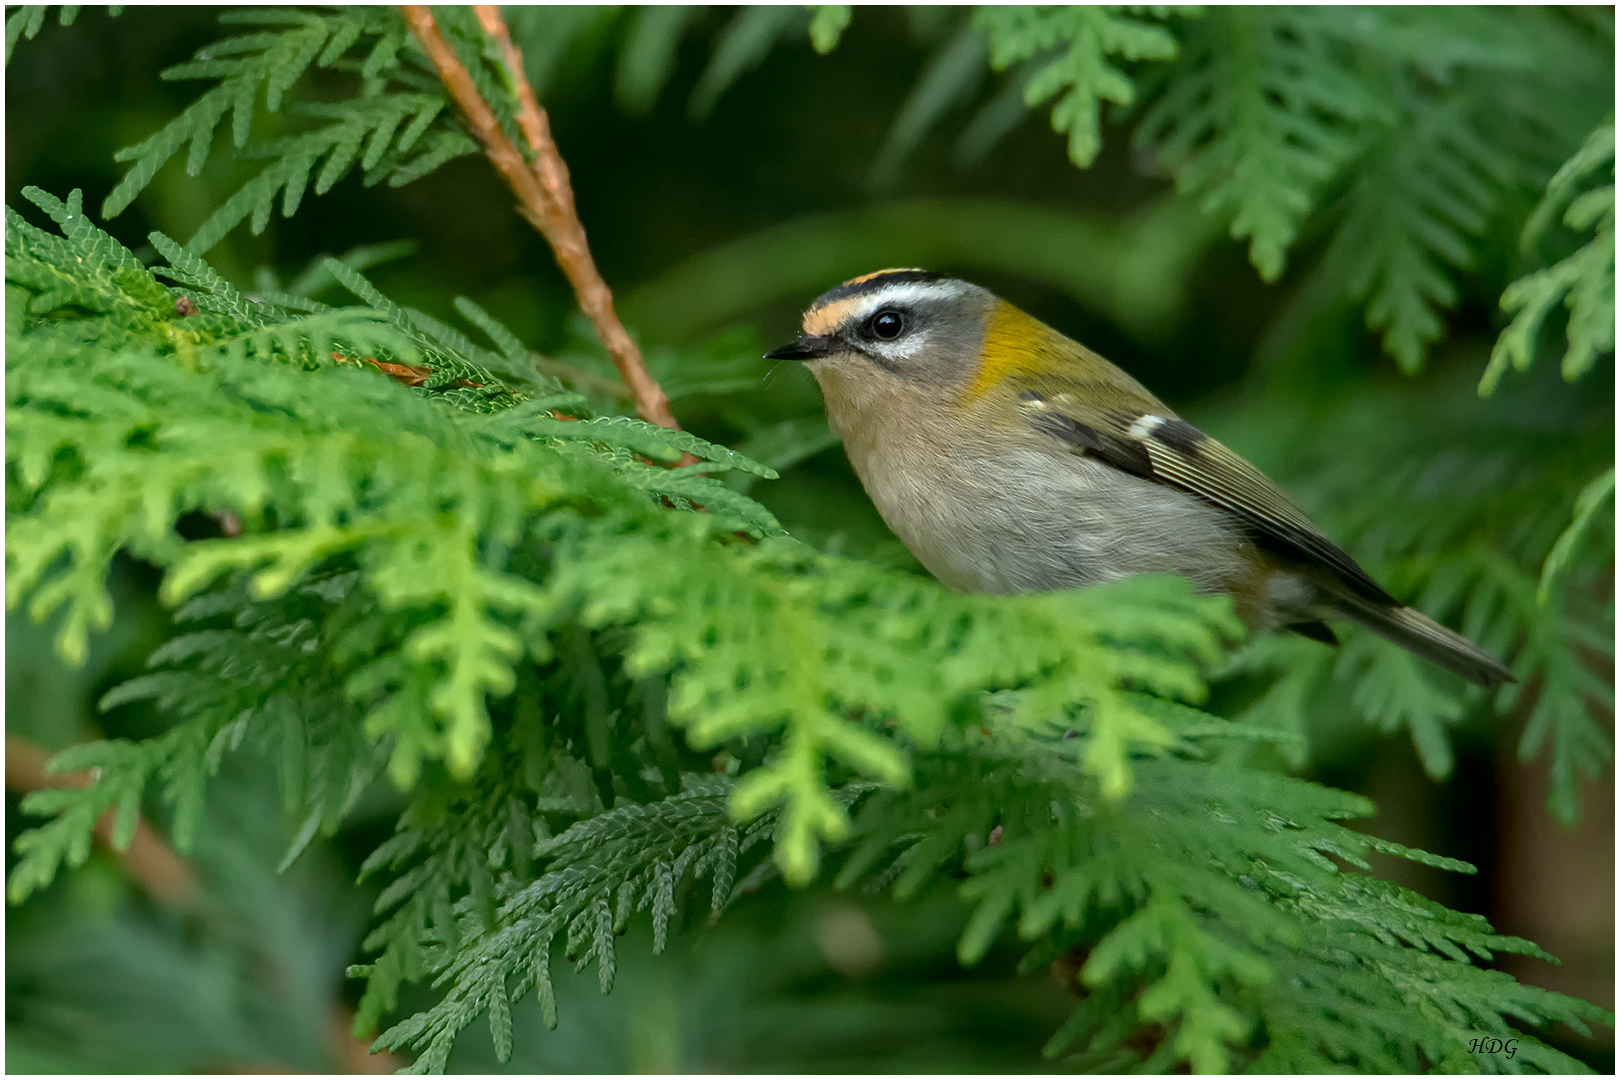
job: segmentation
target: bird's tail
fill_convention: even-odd
[[[1381,604],[1358,595],[1342,593],[1335,598],[1341,611],[1374,633],[1489,690],[1517,680],[1501,662],[1465,637],[1439,624],[1413,608]]]

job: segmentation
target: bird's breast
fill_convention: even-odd
[[[947,444],[893,429],[846,441],[851,461],[883,519],[934,576],[961,591],[993,593],[1053,590],[1113,580],[1144,573],[1179,573],[1205,591],[1231,593],[1239,600],[1265,585],[1256,580],[1258,553],[1239,523],[1217,508],[1189,494],[1123,473],[1094,459],[1015,441]]]

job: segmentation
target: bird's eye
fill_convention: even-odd
[[[899,312],[886,309],[875,314],[869,321],[869,330],[875,338],[888,341],[898,338],[905,329],[905,320]]]

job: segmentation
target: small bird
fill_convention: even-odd
[[[1225,593],[1250,629],[1282,628],[1328,644],[1339,643],[1325,620],[1345,618],[1487,689],[1516,680],[1503,664],[1468,640],[1394,598],[1314,525],[1262,472],[1172,411],[1123,370],[977,285],[921,269],[887,269],[853,279],[823,294],[805,311],[800,338],[765,357],[804,361],[821,386],[830,423],[842,436],[850,461],[884,520],[937,579],[960,591],[984,593],[1045,592],[1157,572],[1181,575],[1205,593]]]

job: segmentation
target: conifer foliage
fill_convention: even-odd
[[[1249,248],[1251,261],[1264,280],[1276,280],[1305,229],[1332,236],[1319,270],[1365,305],[1366,322],[1405,371],[1416,371],[1443,330],[1443,313],[1458,302],[1457,271],[1469,268],[1505,204],[1540,187],[1602,115],[1612,92],[1612,17],[1550,10],[1293,7],[1154,8],[1013,6],[984,8],[972,18],[986,36],[992,66],[1009,69],[1010,85],[1032,107],[1050,101],[1053,129],[1068,133],[1070,157],[1082,167],[1096,158],[1108,110],[1132,125],[1135,144]],[[1605,350],[1601,278],[1606,220],[1601,193],[1570,203],[1571,188],[1601,166],[1604,144],[1598,134],[1549,191],[1549,206],[1532,222],[1532,241],[1567,204],[1571,227],[1598,233],[1592,251],[1520,286],[1506,303],[1525,312],[1514,326],[1518,341],[1580,280],[1589,283],[1569,300],[1583,314],[1576,358]],[[1004,133],[1012,124],[995,121],[993,102],[969,126]],[[983,63],[978,52],[946,53],[938,55],[959,67]],[[941,100],[930,121],[943,121],[949,102]],[[939,72],[937,86],[957,85]]]
[[[169,724],[153,737],[76,746],[55,767],[97,770],[91,785],[32,793],[7,896],[18,904],[87,857],[95,821],[110,810],[126,845],[145,799],[163,803],[180,851],[196,837],[211,776],[244,744],[272,760],[286,810],[299,825],[282,865],[340,827],[369,786],[391,783],[410,805],[364,867],[382,889],[356,977],[366,984],[356,1026],[433,1072],[481,1016],[503,1061],[513,1049],[513,1003],[533,993],[554,1027],[557,956],[613,987],[617,933],[646,917],[657,949],[693,920],[722,917],[772,876],[907,897],[952,876],[971,914],[957,956],[972,965],[1008,935],[1027,945],[1026,971],[1067,962],[1081,1002],[1045,1051],[1087,1069],[1567,1071],[1580,1066],[1534,1036],[1551,1024],[1611,1023],[1607,1012],[1484,967],[1499,953],[1546,954],[1364,871],[1373,852],[1467,873],[1467,865],[1381,841],[1341,824],[1372,813],[1366,800],[1254,765],[1223,747],[1302,743],[1305,705],[1326,676],[1286,642],[1243,655],[1279,687],[1235,721],[1200,710],[1208,680],[1243,634],[1227,603],[1153,577],[1049,596],[961,597],[926,579],[811,550],[725,475],[772,480],[772,468],[692,435],[603,412],[537,371],[519,338],[466,299],[461,329],[395,303],[342,260],[322,266],[357,302],[333,307],[290,292],[244,293],[202,256],[242,221],[257,231],[359,167],[366,183],[404,184],[477,147],[393,8],[231,12],[249,32],[224,39],[166,77],[214,81],[181,115],[120,156],[130,167],[100,212],[118,214],[173,157],[200,170],[229,114],[233,149],[266,165],[184,244],[154,233],[149,266],[90,221],[80,199],[31,189],[6,218],[7,604],[58,625],[57,649],[74,661],[112,620],[108,566],[122,552],[158,567],[179,631],[100,707],[150,702]],[[1516,177],[1461,91],[1533,62],[1545,41],[1507,40],[1484,12],[1469,48],[1436,60],[1402,52],[1425,28],[1393,13],[1225,9],[1203,15],[997,8],[973,16],[996,68],[1023,64],[1025,101],[1049,102],[1079,164],[1098,152],[1100,101],[1133,101],[1132,64],[1163,67],[1136,137],[1210,211],[1227,215],[1263,275],[1274,278],[1316,208],[1334,200],[1347,232],[1376,211],[1382,232],[1339,268],[1395,357],[1415,368],[1455,293],[1448,280]],[[1570,643],[1602,648],[1601,615],[1538,601],[1523,564],[1563,545],[1545,580],[1586,565],[1566,528],[1589,530],[1602,485],[1576,509],[1545,475],[1596,456],[1600,435],[1587,429],[1484,493],[1458,492],[1472,514],[1543,491],[1518,548],[1489,558],[1434,519],[1365,545],[1473,621],[1466,630],[1544,678],[1527,741],[1552,739],[1564,779],[1609,752],[1584,703],[1605,692]],[[1509,289],[1502,364],[1528,365],[1540,324],[1560,302],[1570,310],[1565,374],[1578,379],[1612,346],[1613,120],[1553,175],[1529,242],[1559,218],[1590,241]],[[1344,661],[1360,708],[1442,757],[1450,689],[1365,652]],[[514,127],[515,96],[471,12],[439,9],[440,24],[504,126]],[[734,54],[693,101],[706,107],[787,22],[755,13],[720,45]],[[316,103],[298,92],[313,68],[348,76],[353,96]],[[826,7],[807,22],[818,49],[831,49],[850,12]],[[434,1004],[402,1016],[402,987],[433,987]],[[7,44],[40,31],[40,12],[13,14]],[[259,143],[253,134],[283,108],[300,121]],[[1483,1036],[1521,1040],[1511,1060],[1478,1049]],[[1368,41],[1383,43],[1362,71],[1350,59]]]

